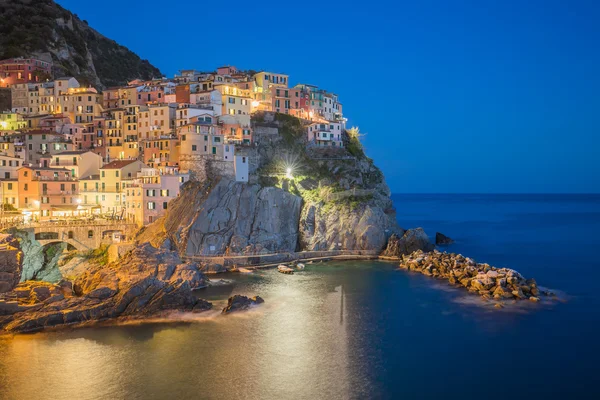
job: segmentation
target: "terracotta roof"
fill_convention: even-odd
[[[91,151],[89,150],[75,150],[71,151],[66,151],[58,153],[57,153],[53,156],[70,155],[80,155]]]
[[[138,161],[139,160],[133,159],[129,160],[117,160],[113,161],[108,164],[104,165],[101,169],[120,169],[126,166]]]

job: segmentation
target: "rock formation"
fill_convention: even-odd
[[[228,299],[228,304],[222,311],[223,314],[231,313],[231,312],[247,310],[252,306],[264,303],[264,299],[259,296],[255,296],[251,298],[245,296],[239,295],[234,295]]]
[[[418,250],[409,255],[403,255],[400,268],[447,280],[450,284],[462,286],[486,299],[493,299],[499,301],[508,299],[521,300],[540,301],[540,296],[552,296],[551,292],[539,289],[534,279],[526,279],[517,271],[507,268],[496,268],[484,263],[478,263],[474,260],[458,254],[435,251],[428,253]]]
[[[436,245],[440,245],[442,246],[449,245],[454,243],[454,240],[447,236],[439,232],[436,232],[436,234],[435,241]]]
[[[291,252],[296,251],[298,240],[298,223],[301,206],[301,198],[278,188],[239,183],[223,178],[214,187],[207,189],[201,185],[192,183],[186,187],[180,198],[173,201],[165,218],[158,221],[157,226],[149,227],[138,238],[140,242],[148,241],[156,243],[156,236],[161,238],[163,245],[167,239],[181,255],[191,256],[197,255],[248,254],[261,254],[277,252]]]
[[[68,281],[57,284],[30,281],[19,284],[13,291],[0,295],[0,329],[10,332],[29,332],[60,325],[96,321],[120,317],[137,318],[156,316],[166,311],[172,310],[198,312],[210,309],[212,305],[194,295],[193,290],[206,286],[206,281],[198,265],[191,263],[183,263],[174,252],[156,249],[147,244],[138,247],[117,263],[106,265],[94,264],[81,276],[77,278],[72,289]]]
[[[0,59],[34,56],[54,62],[55,77],[68,76],[75,76],[84,84],[90,84],[100,88],[124,84],[136,78],[146,79],[159,78],[163,75],[158,69],[126,48],[107,38],[90,27],[86,21],[80,20],[77,16],[50,0],[0,0],[0,20],[5,21],[0,38]]]
[[[421,250],[426,252],[434,249],[434,246],[422,228],[417,228],[413,229],[406,230],[402,235],[393,234],[389,240],[386,248],[381,255],[385,257],[400,258],[401,256],[410,254],[418,250]]]
[[[13,289],[19,282],[21,278],[23,257],[23,253],[20,249],[19,242],[14,236],[5,234],[0,234],[0,293],[7,292]]]
[[[65,243],[55,243],[43,246],[36,240],[33,232],[10,229],[11,234],[19,240],[20,247],[24,254],[21,281],[32,280],[40,280],[48,282],[59,282],[63,277],[61,272],[58,267],[58,262],[63,252],[67,246]]]

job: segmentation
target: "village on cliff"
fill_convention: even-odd
[[[312,85],[302,84],[290,86],[288,75],[269,72],[243,71],[231,66],[223,66],[212,72],[184,70],[169,79],[135,80],[122,87],[112,87],[101,90],[85,86],[73,77],[52,77],[52,63],[34,58],[0,60],[0,86],[11,90],[11,110],[0,110],[0,220],[4,227],[26,223],[100,217],[126,221],[141,227],[154,222],[164,214],[171,200],[177,198],[184,182],[223,176],[239,182],[252,182],[255,169],[252,162],[257,140],[253,119],[262,114],[280,113],[299,118],[305,133],[307,146],[332,149],[343,148],[346,123],[338,95]]]

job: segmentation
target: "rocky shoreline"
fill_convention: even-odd
[[[213,304],[197,297],[194,291],[207,286],[209,282],[198,264],[183,262],[176,253],[163,249],[157,249],[148,244],[143,244],[126,254],[120,261],[106,265],[91,263],[85,272],[72,281],[65,280],[55,284],[39,281],[26,281],[20,283],[10,291],[0,294],[0,333],[29,333],[62,326],[79,326],[106,321],[147,320],[161,317],[173,311],[199,313],[213,309]],[[248,308],[265,301],[258,296],[251,298],[236,295],[230,299],[228,306],[223,310],[223,314]]]
[[[554,293],[539,288],[535,279],[526,279],[517,271],[507,268],[497,268],[485,263],[478,263],[472,259],[458,254],[443,252],[436,250],[426,253],[421,250],[417,250],[408,255],[401,255],[401,260],[399,268],[420,273],[424,275],[447,280],[450,284],[466,288],[470,292],[478,294],[484,299],[496,301],[496,307],[501,309],[503,301],[512,300],[526,300],[538,303],[543,297],[555,297]]]

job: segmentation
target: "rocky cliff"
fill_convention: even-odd
[[[0,293],[7,292],[13,289],[19,282],[21,278],[23,257],[23,253],[20,249],[18,240],[14,236],[5,234],[0,234]]]
[[[211,187],[196,183],[189,183],[180,197],[172,202],[166,217],[144,231],[139,237],[140,242],[149,241],[161,245],[163,240],[168,240],[180,254],[188,256],[199,255],[248,254],[259,254],[296,251],[298,243],[298,224],[301,208],[301,198],[278,188],[272,187],[262,187],[257,184],[249,184],[237,183],[225,178]]]
[[[161,72],[147,61],[142,59],[130,50],[107,38],[88,26],[87,21],[83,21],[51,0],[0,0],[0,59],[25,56],[51,57],[55,65],[55,76],[76,76],[83,84],[88,83],[100,88],[123,84],[136,78],[148,79],[162,77]]]
[[[29,332],[60,325],[84,323],[116,318],[143,318],[159,316],[166,312],[175,310],[179,311],[200,312],[211,308],[211,304],[198,298],[193,294],[193,290],[205,286],[206,281],[197,264],[182,262],[175,252],[156,249],[147,244],[136,248],[117,263],[105,264],[92,261],[86,271],[73,282],[63,281],[56,284],[37,281],[29,281],[19,284],[13,291],[0,295],[0,332]]]
[[[382,173],[362,151],[355,155],[347,149],[314,149],[307,145],[305,130],[298,119],[285,115],[268,113],[254,117],[256,146],[253,151],[258,166],[253,184],[237,183],[225,178],[212,182],[190,183],[185,186],[180,197],[171,203],[166,216],[148,227],[139,236],[137,240],[175,249],[183,256],[205,255],[245,255],[308,250],[382,250],[393,233],[403,234],[404,230],[398,226],[389,190]],[[293,169],[293,177],[286,176],[287,167]]]

